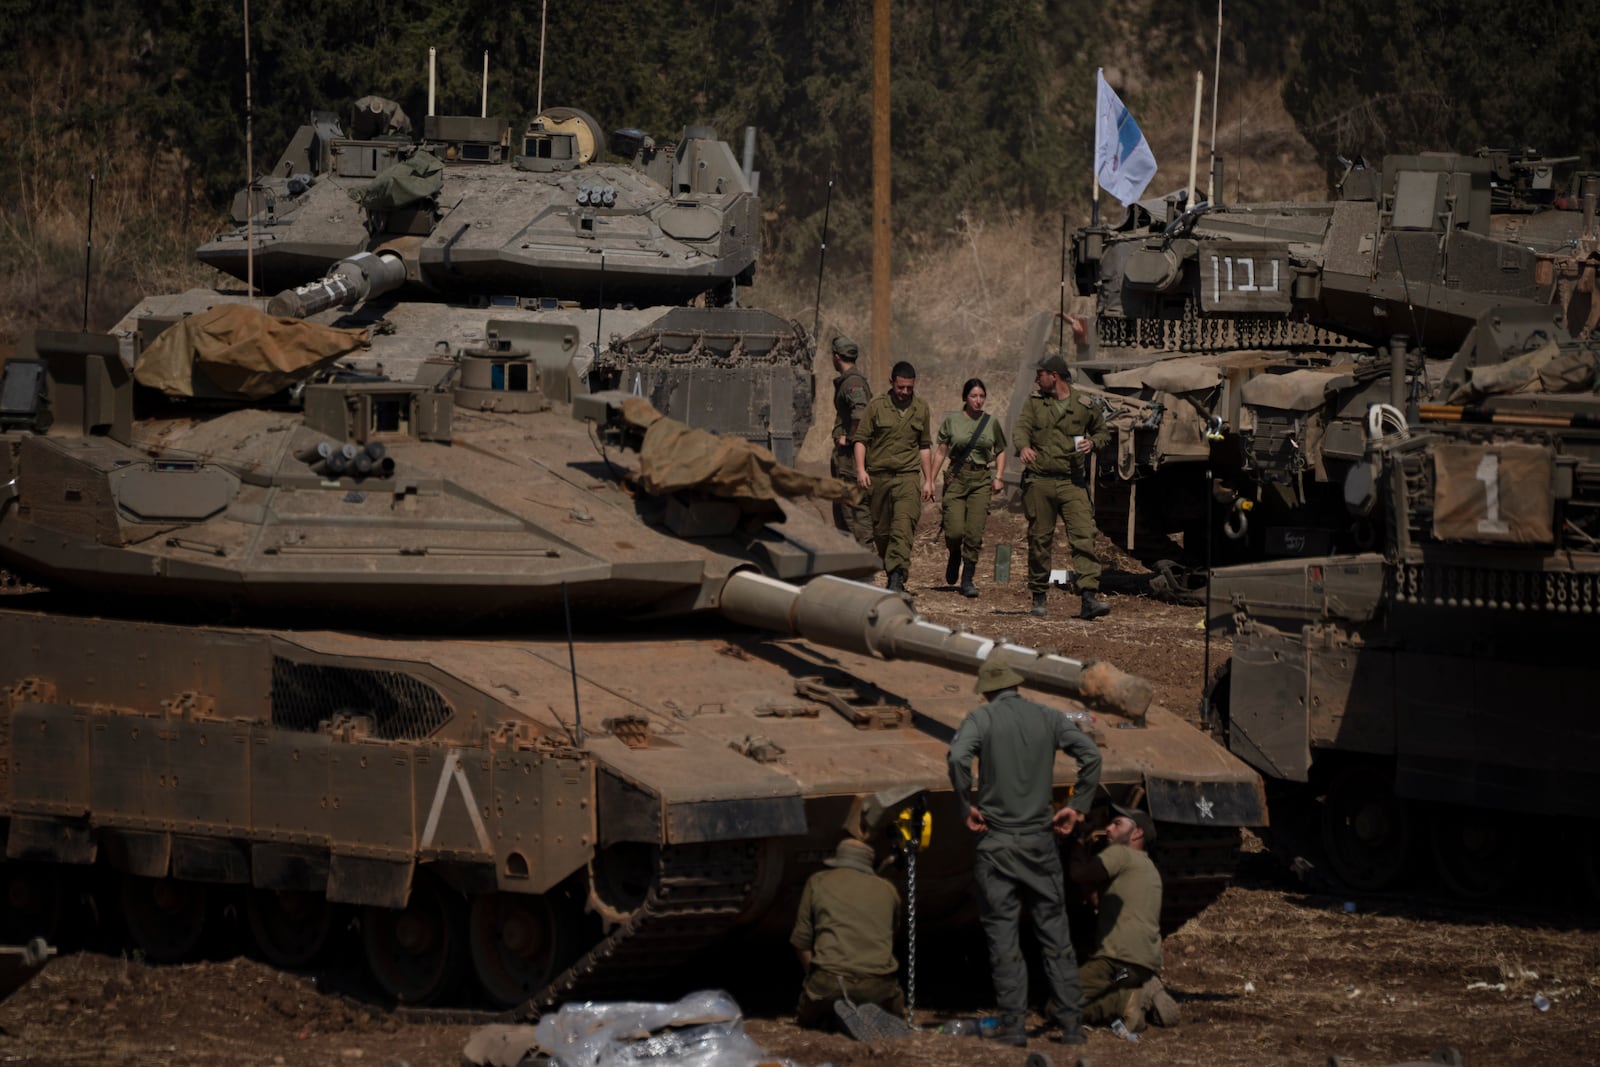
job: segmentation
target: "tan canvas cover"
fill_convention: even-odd
[[[1548,341],[1532,351],[1501,363],[1472,368],[1468,382],[1457,387],[1448,398],[1448,403],[1464,403],[1483,396],[1535,392],[1563,392],[1586,391],[1595,385],[1596,356],[1585,349],[1564,354],[1556,342]]]
[[[1159,361],[1143,367],[1107,374],[1103,380],[1106,386],[1115,388],[1142,387],[1158,391],[1176,394],[1208,390],[1221,384],[1221,374],[1215,366],[1195,360],[1178,358]]]
[[[1553,505],[1552,476],[1554,461],[1551,450],[1539,445],[1498,443],[1438,445],[1434,450],[1435,498],[1433,533],[1440,540],[1528,544],[1548,544],[1553,542]]]
[[[640,477],[647,491],[659,495],[693,488],[724,500],[774,501],[781,497],[814,497],[830,500],[859,500],[861,490],[833,478],[815,478],[778,463],[770,451],[739,437],[718,435],[666,417],[641,397],[630,397],[623,401],[623,417],[628,423],[646,430],[640,452]]]
[[[1303,369],[1283,374],[1259,374],[1245,383],[1241,390],[1241,398],[1246,404],[1295,411],[1307,411],[1321,406],[1324,402],[1328,386],[1335,376],[1322,372]]]
[[[322,326],[295,319],[274,317],[246,304],[221,304],[186,318],[165,330],[137,359],[134,377],[139,383],[172,396],[195,396],[196,375],[223,392],[251,399],[261,399],[310,376],[319,368],[370,343],[370,330]]]

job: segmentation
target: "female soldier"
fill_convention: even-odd
[[[974,580],[977,560],[982,547],[985,522],[992,493],[1000,491],[1005,464],[1006,439],[999,422],[983,412],[987,390],[981,379],[973,378],[962,385],[963,410],[945,416],[938,433],[933,468],[936,478],[948,455],[952,467],[945,481],[943,497],[943,530],[949,552],[946,575],[946,584],[955,585],[959,575],[961,593],[970,599],[979,595]]]

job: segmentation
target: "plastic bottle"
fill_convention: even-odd
[[[1141,1039],[1139,1035],[1128,1030],[1124,1022],[1121,1018],[1116,1018],[1111,1025],[1112,1032],[1130,1042],[1137,1042]]]
[[[1543,1012],[1548,1011],[1551,1005],[1551,1001],[1542,993],[1536,993],[1532,1000],[1533,1005],[1538,1011]]]

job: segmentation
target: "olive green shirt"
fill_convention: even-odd
[[[930,429],[931,418],[928,406],[922,398],[914,396],[904,409],[897,408],[890,395],[881,395],[870,400],[854,435],[854,441],[865,445],[865,465],[869,473],[914,473],[921,469],[920,451],[931,448]]]
[[[832,432],[832,437],[835,445],[840,437],[848,437],[863,415],[871,396],[870,388],[864,376],[856,370],[849,370],[834,378],[834,399],[836,419]]]
[[[811,951],[813,966],[829,973],[854,978],[895,974],[898,966],[892,950],[900,911],[900,898],[897,889],[885,878],[847,867],[825,869],[810,876],[804,887],[790,942],[798,951]]]
[[[1059,711],[1029,700],[1009,689],[970,713],[961,723],[948,751],[948,773],[964,819],[971,806],[972,760],[975,755],[980,762],[977,804],[989,828],[1014,833],[1046,831],[1051,827],[1054,762],[1057,750],[1073,756],[1078,762],[1077,783],[1069,806],[1087,814],[1099,782],[1102,758],[1094,742]]]
[[[1015,424],[1015,443],[1018,450],[1031,448],[1038,454],[1027,470],[1039,474],[1059,476],[1082,474],[1087,456],[1076,451],[1071,440],[1075,436],[1089,436],[1095,450],[1106,447],[1111,437],[1101,406],[1088,397],[1075,392],[1062,399],[1034,394],[1026,400]]]
[[[998,421],[991,416],[986,421],[982,432],[963,460],[963,467],[986,467],[992,464],[996,455],[1002,453],[1006,446],[1006,437]],[[970,417],[964,410],[945,415],[936,439],[938,443],[948,446],[952,464],[972,439],[979,420]]]
[[[1145,852],[1120,844],[1111,844],[1096,856],[1110,878],[1110,882],[1100,893],[1098,915],[1098,947],[1095,954],[1160,972],[1163,961],[1159,923],[1162,903],[1162,880],[1153,862]]]

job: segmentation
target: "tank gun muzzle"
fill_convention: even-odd
[[[354,305],[398,288],[407,279],[403,259],[391,252],[362,252],[339,261],[320,280],[277,294],[268,305],[268,313],[278,317],[306,318],[330,307]]]
[[[877,587],[832,576],[822,576],[800,587],[748,571],[732,574],[721,589],[720,606],[724,616],[742,624],[803,637],[827,646],[889,659],[910,659],[974,673],[992,655],[1001,655],[1032,686],[1076,699],[1088,706],[1142,724],[1153,695],[1151,683],[1104,662],[1082,662],[934,624],[917,615],[903,596]]]

